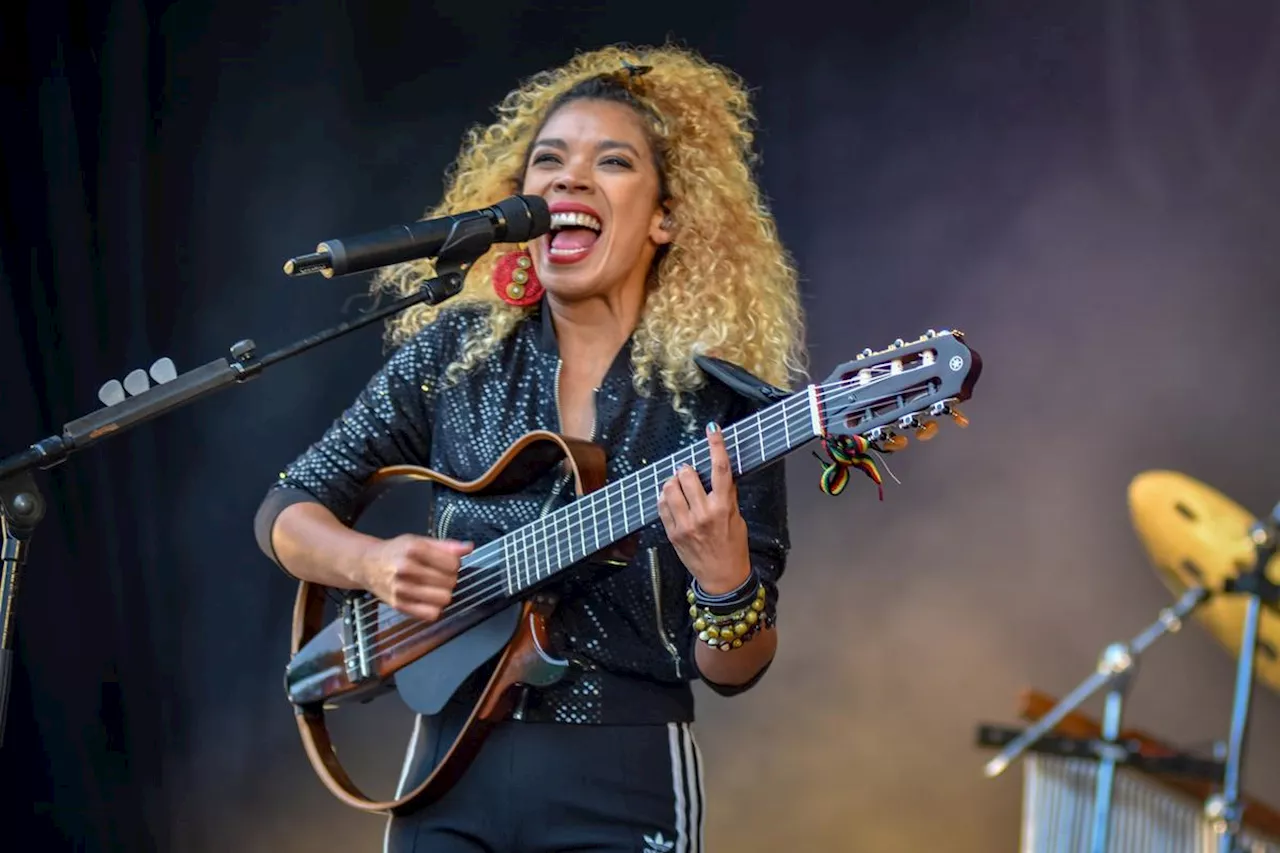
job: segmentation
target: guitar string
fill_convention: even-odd
[[[449,603],[456,608],[456,612],[448,614],[448,605],[441,616],[460,616],[495,599],[503,597],[503,588],[510,592],[510,574],[508,570],[496,573],[493,566],[485,567],[489,577],[477,582],[481,588],[477,590],[474,583],[466,594]],[[389,607],[391,614],[379,631],[377,639],[367,653],[376,655],[412,636],[421,628],[427,627],[427,623]],[[808,408],[805,392],[801,392],[783,401],[774,412],[769,413],[770,429],[774,429],[779,418],[785,421],[795,413],[788,412],[789,405],[802,401],[805,405],[801,411]],[[764,450],[763,428],[766,417],[757,418],[756,430],[761,441],[762,458],[766,458],[770,452]],[[702,442],[692,447],[692,456],[696,465]],[[576,521],[584,521],[582,509],[571,503],[567,508],[578,509]],[[864,383],[860,380],[845,380],[842,384],[852,385],[856,382],[862,387],[867,387],[871,382]],[[738,429],[732,429],[733,436],[726,435],[726,441],[732,440],[736,441]],[[376,600],[371,602],[378,610],[380,616],[383,603]],[[572,519],[565,517],[567,532],[571,532]],[[819,389],[825,399],[831,396],[825,389]],[[785,447],[790,441],[784,436],[781,446]],[[675,454],[663,461],[674,463]],[[349,644],[343,648],[344,653],[355,645]],[[657,486],[656,465],[652,469]],[[851,393],[851,389],[834,393]],[[552,531],[559,534],[558,525]],[[774,444],[771,450],[776,450],[779,445]],[[709,457],[709,444],[706,449]],[[749,428],[748,424],[741,425]]]
[[[402,613],[393,608],[387,607],[389,615],[384,625],[377,632],[375,641],[371,643],[367,653],[376,658],[401,646],[402,643],[411,641],[434,623],[427,623]],[[461,617],[493,600],[501,599],[510,593],[507,580],[501,577],[496,577],[488,584],[458,601],[456,612],[448,615]],[[350,647],[344,648],[344,654]]]
[[[503,592],[491,597],[488,593],[498,589],[509,588],[509,569],[497,573],[498,566],[475,566],[471,576],[485,572],[485,578],[474,581],[462,596],[454,598],[450,605],[458,607],[457,612],[448,612],[450,607],[446,606],[441,618],[445,616],[460,616],[496,598],[502,597]],[[429,624],[386,605],[375,598],[370,604],[380,611],[384,606],[393,614],[379,628],[379,637],[369,650],[369,654],[379,654],[409,638],[419,629],[426,628]],[[758,418],[755,426],[762,443],[762,459],[781,446],[776,442],[777,434],[773,433],[769,442],[771,446],[768,451],[764,451],[763,432],[765,421],[771,421],[768,429],[776,429],[778,419],[786,423],[787,418],[793,418],[798,413],[787,409],[796,403],[804,403],[800,411],[808,415],[808,392],[799,392],[781,402],[777,410],[769,413],[768,418]],[[852,392],[852,388],[840,388],[858,383],[859,388],[865,388],[883,379],[872,378],[872,382],[863,383],[861,379],[844,380],[840,383],[834,383],[838,391],[833,392],[821,387],[817,388],[819,396],[824,402],[831,401],[839,394]],[[572,521],[586,521],[584,507],[579,507],[576,502],[561,508],[577,508],[577,519],[566,518],[566,533],[572,534]],[[704,441],[690,447],[692,461],[698,466],[701,451],[706,450],[710,460],[710,445],[703,447]],[[726,429],[726,443],[732,441],[736,443],[737,433],[736,424]],[[786,447],[790,440],[788,433],[782,438],[781,447]],[[663,462],[670,462],[673,466],[678,455],[674,453]],[[343,647],[343,653],[348,651],[356,644],[349,644]],[[553,527],[552,533],[559,534],[558,525]],[[595,519],[596,513],[593,508],[591,520]],[[657,466],[654,466],[654,474],[657,474]],[[751,428],[748,423],[741,426]],[[612,507],[608,507],[608,511],[612,513]],[[480,589],[475,589],[476,585],[480,585]],[[867,405],[877,405],[873,402]],[[540,580],[542,574],[538,571]],[[639,475],[636,483],[640,482]]]
[[[485,576],[468,587],[465,595],[456,597],[442,613],[440,618],[461,616],[492,601],[500,599],[509,592],[509,579],[506,572],[491,566],[483,569]],[[410,639],[420,630],[432,624],[404,614],[380,601],[372,602],[381,611],[385,607],[390,613],[385,622],[379,625],[377,638],[366,653],[375,656],[397,646],[403,641]],[[780,442],[771,439],[768,453],[786,446],[788,442],[784,439]],[[354,648],[356,644],[349,644],[343,647],[344,653]],[[726,442],[732,441],[726,428]],[[667,461],[674,462],[675,453]],[[535,571],[541,580],[542,571]],[[710,459],[708,446],[706,460]],[[559,532],[558,525],[552,532]]]
[[[654,487],[658,482],[658,470],[666,463],[676,466],[676,460],[684,454],[678,451],[650,467],[634,472],[590,495],[559,508],[555,512],[529,523],[529,527],[539,525],[544,529],[539,533],[525,532],[526,541],[516,542],[513,549],[519,553],[540,556],[539,550],[549,559],[554,546],[559,561],[560,543],[566,534],[571,538],[576,532],[582,542],[586,530],[597,520],[600,497],[610,490],[621,492],[618,502],[622,505],[624,526],[627,515],[629,480],[636,479],[637,503],[642,518],[644,509],[642,473],[648,468],[654,478]],[[482,593],[494,587],[495,571],[503,566],[479,565],[487,556],[499,557],[498,551],[506,551],[500,538],[478,548],[464,559],[463,570],[470,569],[455,587],[449,606],[465,604],[477,585],[483,585]],[[760,434],[764,429],[775,430],[780,420],[784,424],[798,413],[786,410],[794,404],[800,404],[806,421],[809,407],[807,390],[792,395],[782,401],[777,410],[761,414],[752,430]],[[855,389],[840,386],[868,387],[884,378],[872,376],[872,381],[864,384],[859,378],[832,383],[836,390],[828,392],[825,387],[819,386],[819,394],[850,392]],[[705,449],[709,463],[711,447],[704,441],[698,441],[681,451],[689,451],[695,468],[700,464],[698,453]],[[377,599],[357,604],[357,617],[364,620],[385,603]],[[736,448],[727,448],[730,442],[736,443],[737,432],[744,427],[752,429],[752,425],[744,422],[725,427],[726,448],[736,453]],[[606,494],[606,519],[611,522],[616,515]],[[506,571],[496,578],[498,583],[507,583],[512,567],[505,567]],[[777,449],[776,445],[763,452],[762,459]],[[517,565],[515,572],[517,580],[521,580],[521,571]],[[789,442],[789,431],[784,437],[783,447]],[[518,539],[521,534],[518,528],[512,532]],[[585,517],[591,503],[591,518]],[[555,517],[562,512],[566,514],[562,520]],[[530,576],[540,571],[525,571]],[[564,530],[558,523],[564,520]]]
[[[475,573],[486,572],[486,577],[472,584],[465,595],[457,598],[447,606],[437,621],[444,618],[461,616],[491,601],[499,599],[506,594],[509,586],[509,575],[507,571],[495,571],[499,566],[476,566]],[[380,611],[384,607],[391,611],[391,615],[378,629],[378,640],[371,645],[367,653],[376,656],[412,637],[418,630],[426,628],[431,624],[405,614],[376,599],[370,603]],[[802,403],[802,413],[808,408],[807,392],[799,392],[781,403],[776,411],[769,413],[767,418],[759,418],[756,427],[757,432],[763,432],[766,420],[770,421],[769,429],[775,429],[778,422],[794,416],[796,412],[786,412],[790,404]],[[858,389],[846,388],[833,393],[819,387],[818,391],[821,400],[828,401],[836,394],[848,394],[885,379],[872,377],[872,381],[863,384],[859,379],[845,380],[839,383],[833,383],[837,386],[858,384]],[[771,448],[763,453],[765,457],[780,447],[785,447],[789,443],[786,437],[776,443],[776,432],[770,440]],[[736,439],[737,424],[725,429],[726,441]],[[577,509],[579,518],[574,520],[580,521],[584,520],[582,510],[575,502],[559,509]],[[695,461],[705,442],[699,442],[692,446]],[[343,647],[344,653],[355,647],[354,643]],[[570,531],[571,520],[566,517],[566,532]],[[673,454],[663,461],[674,463],[673,458],[678,454]],[[451,607],[459,608],[454,612],[449,612]],[[709,444],[705,448],[709,459]],[[657,466],[653,466],[655,475]],[[558,527],[553,532],[559,533]],[[542,572],[538,572],[540,580]],[[875,405],[872,401],[868,406]],[[806,413],[805,421],[809,420]],[[728,435],[732,431],[734,436]],[[475,589],[478,584],[481,588]],[[921,369],[917,367],[910,370]]]
[[[459,596],[455,587],[455,597],[443,611],[440,618],[461,616],[474,609],[503,596],[509,588],[509,567],[487,565],[482,567],[477,559],[468,564],[472,571],[469,576],[484,575],[470,582]],[[732,441],[736,444],[738,429],[745,427],[758,433],[763,458],[789,444],[789,429],[779,442],[777,433],[772,433],[769,439],[764,439],[763,432],[767,425],[770,430],[776,429],[778,424],[803,413],[807,422],[809,403],[807,389],[782,401],[776,410],[756,419],[756,424],[752,425],[741,422],[725,429],[726,444]],[[412,636],[417,630],[436,623],[427,623],[396,610],[377,599],[358,605],[357,610],[368,604],[380,614],[384,607],[392,613],[378,628],[378,639],[369,649],[368,654],[376,655]],[[553,514],[542,519],[556,521],[535,545],[544,547],[550,557],[549,532],[558,539],[562,532],[571,535],[576,530],[581,535],[586,527],[578,528],[577,523],[587,521],[584,502],[576,501],[556,511],[571,510],[564,516],[565,528],[563,532]],[[866,388],[884,380],[886,376],[877,377],[873,375],[868,382],[858,378],[831,383],[835,391],[819,385],[816,390],[820,400],[826,403],[839,403],[838,397]],[[704,440],[689,447],[695,467],[701,462],[700,456],[705,449],[707,462],[710,458],[710,447]],[[502,540],[496,540],[473,552],[473,556],[498,556],[496,552],[504,550],[500,545]],[[664,459],[663,463],[677,464],[676,459],[684,454],[676,453]],[[651,467],[655,487],[658,482],[656,475],[659,464]],[[635,477],[638,485],[642,482],[639,471],[626,478]],[[344,653],[355,647],[354,643],[343,647]],[[922,369],[917,366],[895,376]],[[590,520],[594,521],[597,515],[593,507]],[[799,411],[787,411],[799,404]],[[366,609],[360,616],[372,615]],[[867,406],[875,406],[877,401],[871,401]],[[534,570],[541,580],[541,571]],[[763,449],[766,443],[770,445],[767,451]],[[502,590],[495,595],[488,594],[498,590]],[[613,507],[607,507],[611,515]],[[910,393],[912,389],[907,389],[904,393]]]
[[[630,474],[581,499],[566,505],[526,526],[543,528],[538,532],[513,530],[512,550],[523,555],[530,554],[536,559],[544,555],[558,559],[565,533],[571,538],[576,532],[581,542],[588,527],[600,516],[598,503],[606,503],[606,520],[611,521],[617,517],[613,503],[605,493],[619,492],[618,503],[623,511],[622,525],[626,524],[630,498],[630,481],[634,479],[638,498],[635,502],[642,518],[644,507],[644,472],[649,469],[653,477],[667,463],[674,465],[684,453],[677,451],[652,466]],[[490,588],[496,566],[486,565],[488,557],[500,557],[499,552],[508,550],[500,539],[485,544],[464,558],[463,572],[453,592],[453,602],[464,602],[478,584]],[[775,429],[780,414],[783,421],[796,414],[785,410],[800,397],[808,396],[802,393],[785,399],[779,408],[761,420],[758,430]],[[373,609],[383,603],[376,599],[360,603],[358,613],[361,618],[370,616]],[[725,429],[726,444],[735,443],[739,425],[732,425]],[[535,570],[523,570],[517,567],[506,567],[509,574],[513,568],[517,580],[522,580],[522,575],[541,574]],[[709,446],[701,441],[681,450],[696,452],[700,447],[706,450],[709,461]],[[697,455],[690,459],[697,465]],[[508,578],[504,576],[499,579],[505,583]]]
[[[523,559],[507,566],[474,566],[456,585],[451,598],[461,606],[474,599],[473,592],[484,593],[499,583],[510,583],[512,573],[522,589],[526,578],[532,583],[535,573],[541,581],[541,571],[529,568],[529,556],[542,563],[543,554],[548,561],[553,560],[563,562],[562,544],[571,556],[575,553],[572,540],[576,536],[584,551],[579,560],[601,548],[586,549],[587,532],[592,532],[592,539],[598,543],[598,522],[603,503],[604,519],[611,531],[616,514],[610,494],[618,491],[618,501],[622,509],[622,525],[626,527],[629,504],[629,480],[635,477],[637,492],[637,506],[643,519],[645,507],[642,471],[615,482],[592,494],[590,500],[578,500],[566,506],[561,518],[554,514],[541,519],[541,532],[526,531],[523,536],[517,531],[509,549],[505,546],[494,550],[515,551],[514,556]],[[754,428],[759,442],[762,461],[777,450],[777,446],[764,447],[764,429],[775,430],[780,419],[785,429],[789,420],[799,415],[807,422],[809,405],[806,392],[799,392],[782,401],[778,409],[756,418]],[[819,392],[825,397],[855,390],[848,386],[869,387],[885,378],[876,376],[872,375],[865,380],[858,378],[832,383],[834,390],[819,385]],[[648,468],[653,478],[652,487],[656,490],[668,474],[659,475],[658,471],[669,465],[673,476],[684,454],[677,452]],[[710,463],[710,446],[704,440],[685,448],[696,470],[704,462]],[[751,431],[753,424],[744,422],[725,429],[726,446],[732,442],[735,446],[727,448],[738,457],[739,473],[746,454],[737,452],[737,433],[743,428]],[[357,605],[362,618],[367,617],[380,603],[377,599]],[[785,430],[783,447],[790,443],[790,433]],[[800,411],[790,411],[792,406],[798,406]],[[883,373],[886,365],[878,365]],[[699,455],[705,451],[705,460]],[[499,573],[494,572],[495,568],[503,570]]]

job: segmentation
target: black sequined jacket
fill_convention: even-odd
[[[277,514],[292,502],[319,501],[346,523],[352,523],[354,497],[374,470],[392,464],[417,464],[466,482],[482,475],[515,440],[533,429],[558,431],[558,345],[549,312],[536,308],[491,355],[455,383],[446,383],[443,372],[459,352],[463,337],[481,321],[483,308],[462,306],[443,310],[437,320],[398,349],[337,421],[279,476],[259,508],[254,527],[261,549],[274,560],[269,534]],[[692,680],[702,677],[696,667],[687,593],[690,576],[667,540],[659,520],[639,531],[634,561],[625,567],[580,577],[566,571],[555,586],[560,601],[549,623],[555,652],[574,663],[565,680],[525,695],[521,713],[525,720],[576,723],[652,724],[693,720]],[[754,411],[759,405],[711,379],[688,401],[693,417],[682,419],[657,381],[645,396],[633,389],[629,346],[624,346],[597,391],[593,440],[606,450],[611,481],[704,437],[702,427],[711,420],[725,426]],[[469,496],[441,488],[433,501],[432,535],[481,545],[573,499],[572,483],[556,468],[521,493],[499,497]],[[778,462],[739,478],[740,509],[748,527],[751,559],[766,587],[769,614],[776,611],[777,587],[789,547],[783,462]],[[750,688],[709,685],[728,695]],[[397,674],[398,682],[411,675],[412,666]]]

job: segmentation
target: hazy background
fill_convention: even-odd
[[[1021,770],[987,781],[973,733],[978,722],[1012,723],[1018,690],[1031,685],[1061,696],[1087,675],[1103,645],[1142,630],[1171,599],[1147,563],[1128,520],[1125,486],[1141,470],[1169,467],[1208,481],[1259,515],[1280,501],[1275,381],[1280,342],[1280,6],[1262,0],[1133,2],[748,4],[569,4],[368,2],[72,3],[50,0],[2,10],[4,239],[0,260],[0,454],[17,451],[97,406],[96,387],[167,354],[188,371],[249,336],[267,351],[350,317],[364,306],[362,280],[285,279],[280,263],[320,241],[414,219],[434,201],[461,134],[522,77],[606,42],[679,40],[738,70],[756,90],[762,182],[801,269],[815,376],[862,350],[938,327],[962,328],[987,363],[963,432],[945,424],[938,438],[893,457],[885,502],[860,478],[837,500],[818,492],[818,464],[805,452],[789,461],[793,555],[782,589],[783,646],[761,686],[734,701],[699,692],[711,849],[1009,852],[1017,847]],[[324,428],[384,357],[374,326],[81,455],[39,479],[51,504],[23,583],[17,621],[19,661],[0,766],[5,833],[30,832],[29,850],[295,850],[380,848],[383,820],[345,809],[324,790],[305,760],[281,686],[295,586],[254,547],[251,515],[279,468]],[[1127,722],[1185,746],[1227,735],[1234,664],[1205,632],[1193,626],[1150,650],[1131,697]],[[344,726],[346,756],[385,794],[409,731],[406,712],[386,698]],[[1280,809],[1280,696],[1259,688],[1245,778],[1247,789]]]

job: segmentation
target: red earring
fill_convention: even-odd
[[[500,299],[513,306],[526,307],[537,303],[543,294],[544,290],[536,275],[531,257],[526,249],[522,248],[507,253],[497,260],[493,272],[493,286]]]

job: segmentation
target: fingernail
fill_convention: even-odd
[[[706,429],[707,433],[710,434],[719,431],[719,427],[716,422],[712,421],[707,424]]]

